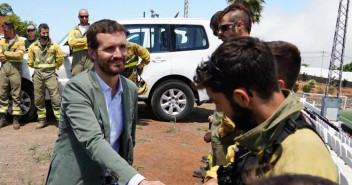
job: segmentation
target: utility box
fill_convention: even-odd
[[[327,118],[328,120],[333,121],[339,121],[340,111],[340,109],[342,101],[340,98],[332,97],[323,97],[322,100],[321,115]]]

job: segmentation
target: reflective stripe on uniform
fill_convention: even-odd
[[[13,109],[12,114],[13,115],[22,115],[22,112],[20,111],[14,111]]]
[[[9,60],[6,62],[24,62],[21,60]]]
[[[0,113],[6,113],[7,111],[7,107],[1,106],[0,109]]]
[[[143,59],[146,58],[149,54],[148,50],[147,52],[146,52],[141,56],[139,56]]]
[[[73,52],[75,52],[83,50],[88,50],[84,48],[73,48]]]
[[[56,61],[64,60],[64,57],[58,57],[57,56]]]
[[[54,55],[52,55],[45,60],[48,62],[50,62],[54,57]]]
[[[136,61],[125,65],[125,69],[126,68],[137,65],[138,63],[138,61]]]
[[[56,118],[59,119],[60,117],[60,111],[53,111]]]
[[[16,111],[20,111],[22,109],[19,107],[13,107],[12,110]]]
[[[44,118],[46,118],[46,110],[41,110],[43,111],[38,110],[37,113],[39,119]]]
[[[56,67],[56,64],[54,63],[52,64],[34,64],[34,68],[43,68]]]

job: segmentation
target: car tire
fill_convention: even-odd
[[[181,121],[187,118],[191,113],[193,109],[194,103],[194,96],[193,92],[189,86],[185,83],[181,81],[177,80],[168,80],[158,85],[153,93],[151,101],[152,109],[156,117],[164,121]]]
[[[34,93],[33,84],[24,80],[22,81],[21,92],[21,106],[22,116],[21,116],[19,121],[22,122],[28,122],[32,121],[37,118],[36,109],[34,102]],[[10,104],[9,110],[8,108],[10,114],[12,110],[12,98],[10,97],[9,106]]]

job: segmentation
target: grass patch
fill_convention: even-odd
[[[150,140],[142,137],[143,138],[138,138],[136,141],[136,143],[140,143],[151,142]]]
[[[341,121],[345,124],[351,127],[352,129],[352,111],[340,111],[340,121]]]
[[[208,131],[208,127],[199,127],[195,129],[198,131]]]
[[[136,128],[136,129],[141,130],[143,130],[143,127],[141,125],[137,125]]]
[[[39,153],[38,154],[38,149],[40,146],[41,145],[37,144],[32,146],[27,150],[30,151],[33,158],[36,163],[38,163],[44,160],[45,160],[49,161],[51,158],[52,152],[52,148],[50,147],[46,149]]]
[[[144,168],[144,167],[136,165],[133,165],[133,168],[138,171],[145,169]]]
[[[174,125],[172,128],[171,126],[171,128],[166,130],[165,133],[171,133],[175,134],[175,133],[180,131],[180,129],[175,127]]]

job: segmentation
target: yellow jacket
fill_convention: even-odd
[[[78,25],[69,32],[68,39],[68,44],[73,48],[73,52],[79,51],[82,50],[87,50],[88,48],[87,41],[86,32],[82,33],[81,32]],[[86,31],[88,29],[87,27]]]
[[[126,68],[133,66],[138,65],[138,58],[139,56],[142,60],[140,64],[142,68],[150,62],[150,56],[149,51],[145,48],[135,43],[129,42],[127,43],[128,53],[127,60],[125,65],[125,69]]]
[[[1,39],[0,42],[0,52],[1,62],[23,62],[23,57],[25,50],[25,48],[24,41],[16,35],[15,36],[13,41],[10,45],[7,39]]]
[[[62,64],[64,60],[63,53],[59,46],[54,42],[50,40],[47,43],[46,47],[44,48],[43,49],[40,43],[37,39],[28,49],[28,59],[27,63],[30,67],[39,68],[49,68],[56,67],[56,69],[60,69],[59,68]]]
[[[282,149],[281,157],[279,159],[272,169],[265,174],[266,176],[288,174],[301,174],[317,176],[328,179],[334,182],[338,183],[338,172],[336,166],[333,161],[328,150],[323,142],[315,132],[307,128],[303,128],[297,130],[285,138],[281,143]],[[274,115],[273,115],[267,120],[253,129],[236,138],[236,144],[229,147],[228,150],[227,159],[229,163],[233,162],[235,154],[234,150],[239,143],[251,151],[257,154],[259,158],[263,155],[263,150],[271,144],[278,134],[282,132],[283,126],[281,125],[287,122],[285,121],[289,118],[296,120],[304,106],[298,101],[296,97],[289,95],[286,99],[280,106]],[[209,171],[207,173],[206,180],[217,177],[216,172],[219,167],[214,167]],[[278,157],[278,151],[275,151],[270,160],[271,163]]]

